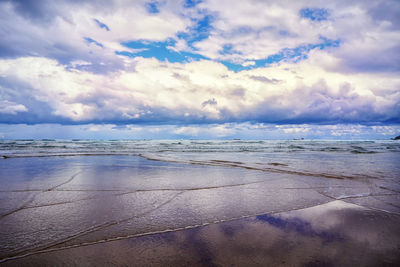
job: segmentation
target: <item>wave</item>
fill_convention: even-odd
[[[341,180],[346,179],[352,179],[350,180],[358,179],[362,180],[369,179],[380,179],[380,177],[366,174],[354,174],[332,173],[295,169],[287,163],[283,162],[268,162],[263,164],[253,161],[244,162],[231,160],[219,159],[210,159],[210,157],[193,159],[185,157],[179,154],[151,153],[111,152],[83,152],[79,153],[56,153],[22,154],[2,155],[3,160],[15,158],[54,157],[71,157],[94,156],[139,156],[147,160],[167,162],[171,163],[188,164],[223,167],[236,168],[266,172],[277,173],[301,176],[317,177],[322,178],[337,179]],[[221,156],[223,154],[217,154]]]
[[[139,154],[139,156],[144,158],[148,160],[160,161],[174,163],[179,163],[200,165],[209,166],[229,167],[240,168],[250,170],[293,175],[323,178],[336,179],[340,180],[347,179],[355,180],[356,179],[364,180],[368,178],[369,179],[379,179],[379,177],[368,175],[356,175],[334,174],[318,172],[311,172],[299,170],[267,167],[260,167],[253,164],[246,164],[242,162],[231,161],[227,160],[196,160],[186,159],[174,157],[166,157],[162,155]],[[267,164],[275,167],[279,166],[282,167],[288,167],[288,164],[282,163],[273,162]]]
[[[290,140],[286,141],[250,140],[207,140],[203,141],[183,140],[164,140],[160,141],[150,140],[146,141],[140,140],[109,140],[105,141],[93,140],[45,140],[4,140],[0,141],[0,155],[25,154],[54,153],[53,154],[82,152],[89,153],[97,153],[101,152],[110,153],[130,153],[151,152],[170,152],[183,153],[187,152],[196,153],[223,152],[228,152],[235,153],[239,152],[272,153],[301,153],[306,152],[337,153],[366,154],[391,152],[400,152],[400,144],[395,141],[374,142],[370,141],[330,141]]]

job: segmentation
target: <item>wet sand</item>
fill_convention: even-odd
[[[268,214],[182,230],[98,243],[45,252],[5,262],[3,266],[98,266],[107,265],[130,266],[400,266],[400,216],[389,216],[385,213],[364,208],[341,201],[334,201],[318,206],[284,213]]]
[[[239,162],[214,160],[213,165],[176,163],[149,160],[134,156],[104,156],[86,156],[11,158],[0,160],[0,264],[6,266],[99,266],[103,265],[156,266],[386,266],[400,266],[400,215],[399,194],[396,188],[397,180],[358,177],[338,179],[295,172],[271,171],[238,167]]]

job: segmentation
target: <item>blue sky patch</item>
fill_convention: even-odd
[[[137,52],[123,51],[116,51],[115,54],[131,57],[155,58],[161,61],[168,61],[173,63],[178,62],[180,63],[194,61],[204,59],[210,60],[210,59],[197,53],[186,52],[182,51],[178,52],[171,49],[177,42],[173,39],[169,39],[161,42],[155,42],[143,40],[120,43],[125,47],[138,50]],[[252,60],[256,64],[245,66],[239,64],[233,63],[227,60],[222,60],[218,61],[226,66],[230,70],[237,72],[244,70],[248,70],[267,66],[271,64],[279,62],[283,60],[289,60],[293,62],[298,62],[307,58],[310,51],[314,49],[324,49],[328,47],[338,47],[340,44],[340,40],[332,40],[321,36],[320,39],[322,42],[318,44],[309,44],[300,46],[293,48],[286,48],[282,50],[277,54],[271,55],[264,59]],[[234,50],[233,44],[225,44],[219,54],[223,55],[241,54],[241,52]],[[102,45],[92,39],[86,38],[88,42]]]
[[[123,43],[121,44],[129,48],[141,50],[137,52],[121,51],[117,51],[116,54],[121,55],[132,57],[157,58],[159,61],[163,61],[167,60],[172,63],[179,62],[189,62],[194,60],[207,59],[207,58],[199,54],[192,53],[188,52],[178,52],[171,49],[168,47],[172,47],[175,45],[176,41],[172,39],[167,40],[162,42],[151,42],[143,40]]]
[[[93,43],[94,44],[102,48],[103,48],[103,45],[95,40],[91,38],[87,37],[85,37],[84,40],[89,44]]]
[[[202,0],[186,0],[184,4],[184,7],[187,8],[192,8],[196,6],[198,4],[202,2]]]
[[[94,20],[100,28],[102,28],[106,30],[106,31],[110,31],[109,27],[105,24],[96,19],[94,19]]]
[[[174,47],[176,42],[173,38],[168,39],[168,40],[160,42],[153,42],[145,40],[134,41],[122,43],[126,47],[134,49],[141,49],[142,51],[135,52],[125,51],[117,51],[116,54],[132,57],[156,58],[161,61],[167,60],[170,62],[186,62],[194,60],[207,59],[208,58],[197,53],[185,52],[184,51],[178,52],[168,47]],[[208,14],[197,20],[193,20],[194,26],[188,29],[188,32],[182,32],[178,33],[177,37],[186,41],[188,45],[195,51],[198,50],[192,45],[196,42],[209,38],[210,32],[213,28],[211,24],[213,20],[213,16]],[[225,48],[229,50],[229,47]]]
[[[149,13],[154,14],[161,12],[159,10],[158,4],[160,4],[156,1],[152,1],[145,4],[146,8],[146,9]]]
[[[226,44],[222,47],[224,48],[219,52],[219,54],[224,55],[233,55],[235,54],[239,55],[243,54],[239,51],[233,49],[233,45],[231,44]]]
[[[322,42],[318,44],[309,44],[300,46],[293,48],[286,48],[282,50],[277,54],[271,55],[264,59],[254,60],[255,64],[253,65],[245,66],[226,61],[219,61],[223,64],[228,67],[228,69],[238,72],[244,70],[248,70],[268,66],[266,65],[279,62],[283,60],[290,60],[293,62],[298,62],[307,58],[310,51],[314,49],[324,49],[328,47],[338,47],[340,44],[340,40],[332,40],[321,36],[320,39]],[[231,46],[229,49],[230,50],[234,49]]]
[[[313,21],[320,21],[327,20],[329,15],[329,13],[327,9],[321,8],[304,8],[300,10],[300,16],[304,18],[307,18]]]
[[[203,40],[208,38],[213,27],[211,23],[213,22],[214,18],[212,15],[205,15],[205,16],[198,20],[192,20],[196,23],[193,27],[189,28],[189,32],[181,32],[177,34],[178,38],[185,40],[190,47],[195,50],[197,50],[193,45],[194,43],[199,42]]]

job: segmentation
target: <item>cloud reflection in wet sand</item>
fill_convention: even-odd
[[[59,263],[82,265],[85,261],[89,265],[106,264],[148,266],[160,265],[177,266],[191,265],[196,266],[347,266],[398,266],[400,259],[398,251],[400,244],[400,235],[399,216],[371,210],[341,201],[334,201],[329,203],[305,209],[269,215],[264,215],[185,230],[97,244],[35,255],[5,263],[10,266],[22,264],[28,264],[53,265]]]

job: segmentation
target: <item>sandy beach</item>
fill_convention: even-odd
[[[101,265],[158,266],[353,266],[395,266],[399,264],[400,230],[400,210],[395,153],[367,153],[363,154],[328,152],[321,148],[322,152],[290,153],[245,152],[246,154],[221,152],[191,153],[174,151],[142,154],[127,153],[111,154],[107,151],[100,153],[73,154],[67,151],[30,154],[12,153],[0,160],[1,177],[0,200],[0,263],[6,266],[49,266],[62,265],[97,266]],[[334,168],[341,164],[345,164],[344,157],[352,168]],[[364,163],[368,161],[378,163],[372,167]],[[287,147],[293,149],[294,145],[289,143]],[[260,142],[253,145],[259,149]]]
[[[400,262],[399,250],[400,216],[393,216],[380,212],[374,211],[340,201],[335,201],[318,206],[284,213],[268,214],[226,222],[214,223],[189,229],[168,230],[164,233],[149,234],[141,237],[117,238],[86,244],[79,244],[64,248],[50,248],[41,252],[4,262],[4,266],[58,266],[62,265],[75,266],[228,266],[398,266]]]

